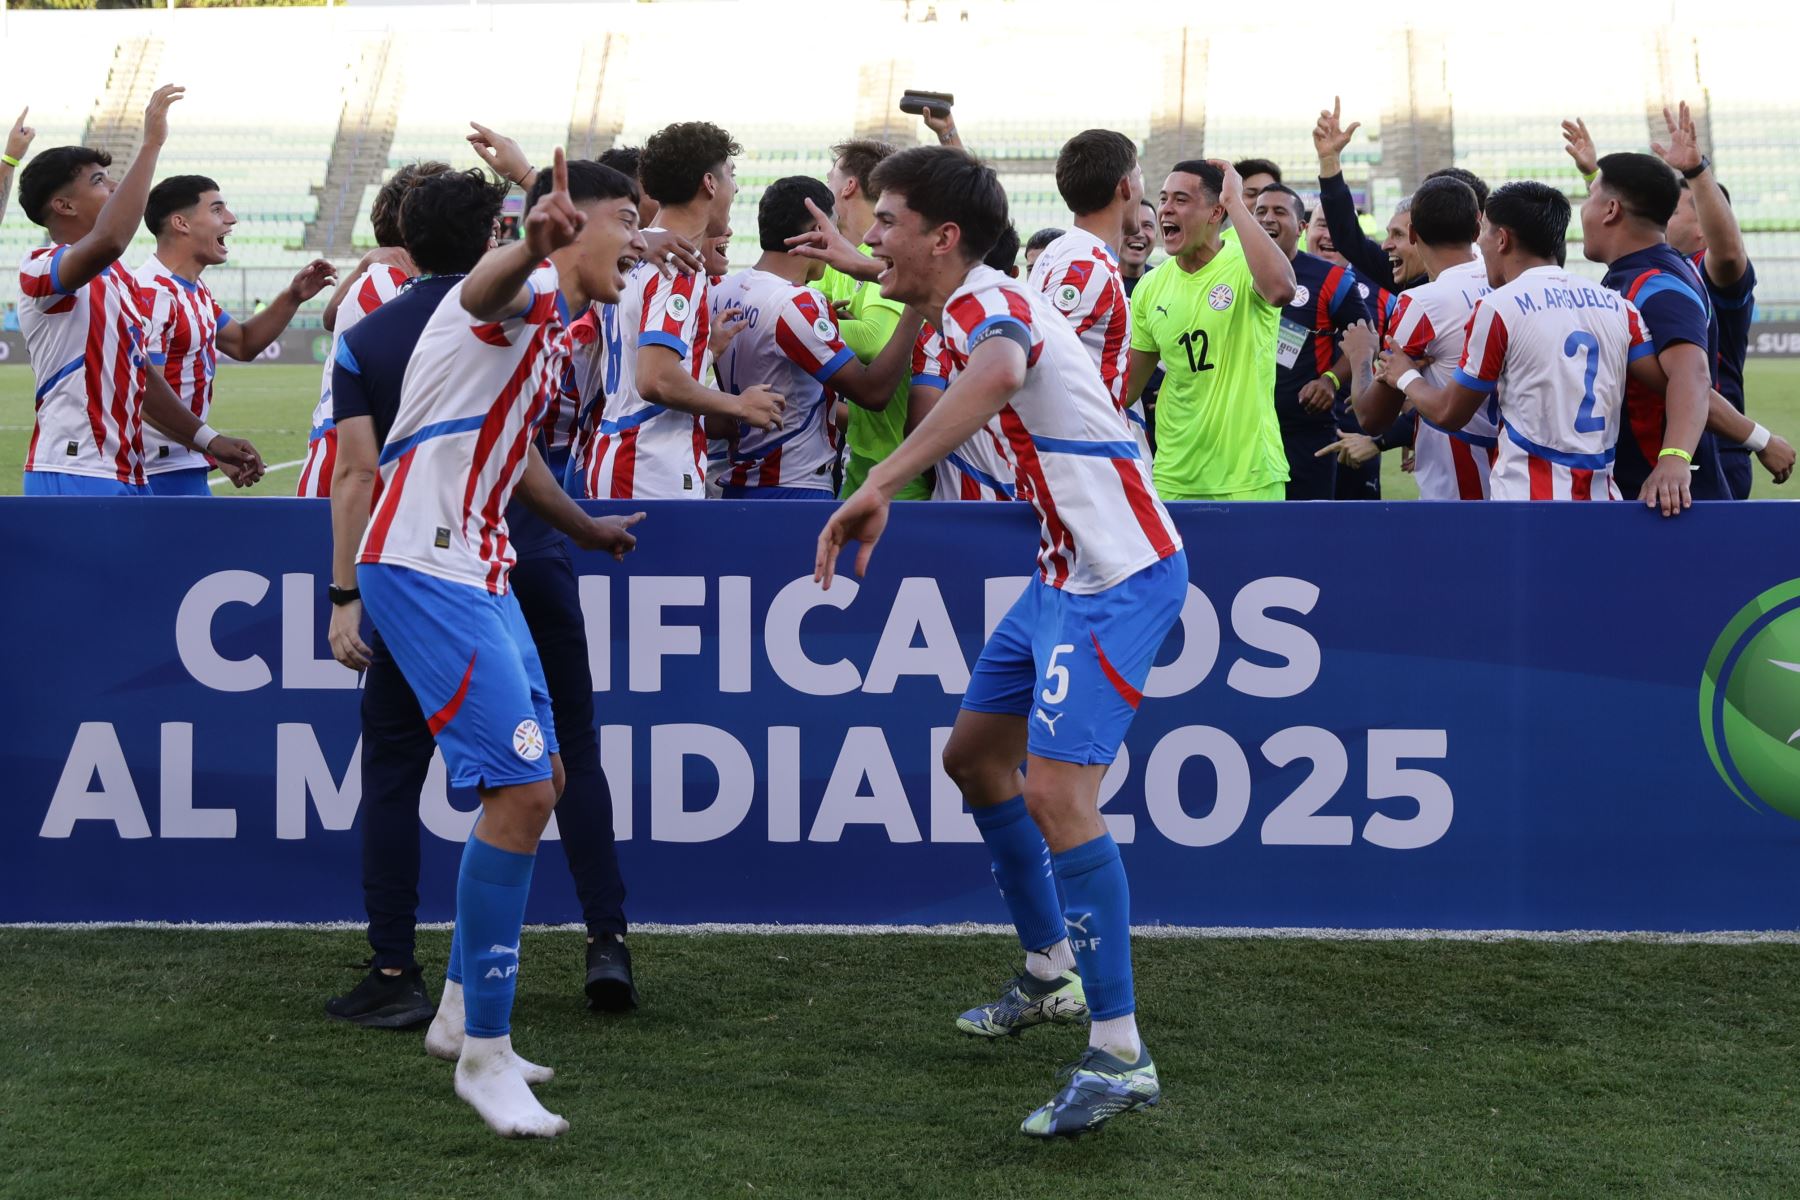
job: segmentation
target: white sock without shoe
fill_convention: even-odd
[[[456,1094],[475,1109],[491,1129],[505,1137],[554,1137],[569,1130],[568,1122],[559,1115],[549,1112],[539,1103],[515,1065],[518,1060],[511,1047],[509,1036],[495,1038],[467,1037],[455,1071],[454,1085]]]
[[[425,1047],[431,1056],[454,1063],[460,1061],[465,1041],[465,1015],[462,985],[446,980],[437,1012],[426,1034]],[[547,1083],[554,1078],[554,1069],[533,1063],[513,1053],[516,1068],[527,1084],[535,1086]]]

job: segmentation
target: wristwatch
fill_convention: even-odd
[[[356,588],[343,588],[330,583],[327,590],[329,600],[334,607],[340,607],[360,600],[360,591]]]
[[[1681,172],[1684,179],[1691,181],[1709,169],[1711,165],[1709,157],[1703,155],[1696,166]]]

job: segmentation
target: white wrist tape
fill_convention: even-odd
[[[1397,382],[1397,388],[1403,395],[1412,384],[1422,378],[1421,373],[1416,369],[1408,369]]]
[[[1754,453],[1760,452],[1767,447],[1772,435],[1767,428],[1758,423],[1754,425],[1753,432],[1742,442],[1746,449]]]
[[[210,425],[203,422],[194,435],[193,440],[195,447],[203,452],[209,447],[213,440],[220,436]]]

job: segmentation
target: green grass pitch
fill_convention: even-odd
[[[1034,1197],[1748,1197],[1800,1195],[1794,996],[1800,989],[1800,946],[1139,939],[1136,954],[1143,1031],[1165,1083],[1163,1104],[1079,1141],[1039,1144],[1016,1130],[1086,1039],[1076,1027],[1042,1028],[1000,1045],[960,1038],[951,1020],[1017,967],[1017,943],[998,937],[638,934],[633,945],[646,1006],[628,1018],[590,1015],[579,998],[580,934],[527,932],[513,1034],[522,1053],[559,1071],[539,1095],[573,1127],[554,1143],[504,1143],[452,1094],[450,1066],[424,1056],[421,1034],[367,1031],[325,1019],[321,1000],[353,983],[365,945],[354,931],[0,930],[0,960],[11,965],[0,1027],[0,1144],[8,1147],[0,1194],[9,1197],[853,1197],[857,1200]],[[425,932],[420,957],[441,971],[448,935]]]
[[[272,471],[259,487],[240,493],[224,484],[214,489],[220,495],[292,495],[304,454],[308,422],[317,397],[320,370],[314,365],[221,367],[213,420],[218,429],[253,440],[269,465],[292,464]],[[1800,359],[1752,359],[1747,382],[1751,412],[1776,433],[1800,442]],[[32,376],[27,366],[0,367],[0,495],[19,494],[23,460],[31,429]],[[1401,471],[1399,453],[1383,455],[1383,496],[1392,499],[1417,499],[1414,479]],[[1784,498],[1789,490],[1773,488],[1758,467],[1757,498]]]

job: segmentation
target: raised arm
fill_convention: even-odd
[[[4,217],[13,182],[15,169],[21,164],[37,131],[26,123],[29,110],[28,106],[19,115],[6,136],[4,152],[4,158],[0,158],[0,218]]]
[[[168,134],[168,108],[185,94],[182,87],[167,84],[154,92],[145,112],[142,145],[136,158],[101,210],[91,231],[64,251],[55,271],[59,290],[67,295],[89,282],[125,253],[143,218],[147,197],[153,181],[158,156]]]
[[[1291,261],[1255,219],[1244,199],[1242,179],[1228,160],[1208,160],[1222,172],[1221,199],[1238,235],[1258,295],[1276,308],[1284,307],[1292,301],[1296,291],[1296,279]]]
[[[585,216],[575,207],[569,195],[566,158],[560,146],[553,152],[553,187],[533,207],[526,219],[524,237],[487,253],[465,279],[460,293],[464,310],[481,322],[503,321],[520,313],[532,301],[527,282],[534,269],[550,254],[573,243],[585,223]]]
[[[1361,122],[1352,122],[1346,130],[1341,124],[1341,98],[1335,96],[1333,109],[1321,111],[1312,133],[1319,164],[1320,203],[1336,251],[1347,259],[1357,272],[1372,283],[1392,289],[1395,283],[1392,268],[1382,247],[1364,232],[1358,219],[1352,195],[1342,175],[1341,156]]]
[[[1701,154],[1697,138],[1697,131],[1686,101],[1679,104],[1678,116],[1663,109],[1669,140],[1668,145],[1652,142],[1652,150],[1686,179],[1688,188],[1693,196],[1698,223],[1706,240],[1705,269],[1710,280],[1719,288],[1729,288],[1742,279],[1750,263],[1739,224],[1708,161]]]
[[[828,386],[859,406],[875,412],[886,408],[911,364],[912,352],[922,325],[922,317],[910,307],[901,317],[880,353],[867,366],[853,355],[829,377]]]
[[[236,361],[250,361],[270,345],[289,324],[301,305],[315,296],[326,286],[335,282],[335,269],[327,260],[317,259],[298,272],[291,282],[264,310],[241,321],[232,321],[218,329],[217,348]]]

